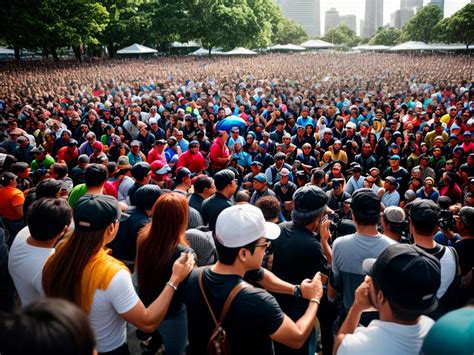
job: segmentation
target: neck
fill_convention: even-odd
[[[244,275],[247,270],[244,269],[235,263],[231,265],[222,264],[220,261],[216,261],[218,262],[212,266],[211,265],[211,270],[216,273],[220,274],[229,275],[237,275],[243,278]]]
[[[92,195],[98,195],[103,194],[103,186],[105,185],[101,185],[99,186],[89,187],[88,185],[87,190],[87,194]]]
[[[414,325],[418,324],[420,320],[420,317],[418,317],[414,320],[401,320],[393,316],[392,312],[384,312],[380,310],[379,311],[380,320],[382,321],[394,323],[402,325],[408,325],[406,326]]]
[[[37,240],[29,236],[27,239],[27,244],[31,246],[42,248],[46,248],[49,249],[53,248],[56,243],[58,239],[58,237],[55,237],[51,239],[45,241]]]
[[[391,239],[397,242],[400,242],[401,238],[402,237],[398,234],[393,232],[389,229],[387,228],[388,229],[384,229],[384,233],[382,233]]]
[[[377,236],[378,234],[377,228],[376,225],[362,225],[356,224],[356,227],[357,233],[369,236]]]
[[[415,242],[415,244],[424,248],[428,249],[432,249],[436,247],[436,243],[433,238],[433,236],[425,236],[415,233],[413,235]]]

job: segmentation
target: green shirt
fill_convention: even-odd
[[[78,200],[87,193],[88,189],[85,183],[76,186],[72,189],[70,193],[68,198],[68,202],[73,209]]]

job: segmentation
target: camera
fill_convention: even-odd
[[[445,229],[454,230],[455,222],[454,223],[453,213],[448,209],[441,209],[439,216],[438,222],[438,226],[442,229]]]
[[[337,232],[339,221],[340,223],[340,219],[338,214],[334,212],[333,212],[329,214],[328,215],[328,219],[330,220],[330,224],[329,228],[331,233],[331,235],[333,235]]]

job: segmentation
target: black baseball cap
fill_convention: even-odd
[[[328,197],[324,191],[320,188],[316,186],[311,185],[307,185],[299,188],[293,195],[294,207],[295,210],[301,212],[313,212],[325,207],[328,200]]]
[[[188,168],[184,167],[180,167],[177,171],[176,176],[176,181],[177,183],[181,183],[185,177],[187,177],[191,175],[192,174],[190,170]]]
[[[133,205],[138,209],[144,211],[152,209],[155,203],[158,199],[163,193],[162,189],[157,185],[148,184],[143,186],[136,190],[135,194],[133,196],[131,203]]]
[[[420,315],[424,313],[428,313],[436,309],[437,305],[437,292],[441,283],[441,269],[439,260],[416,246],[407,244],[397,244],[389,247],[382,252],[377,259],[364,259],[362,266],[363,270],[366,274],[371,276],[375,286],[382,291],[385,297],[413,315]]]
[[[149,163],[144,162],[138,162],[132,167],[131,172],[132,176],[136,179],[138,180],[142,180],[144,178],[151,172],[151,168]]]
[[[74,208],[73,214],[75,226],[78,229],[92,231],[99,230],[105,228],[114,222],[118,220],[120,221],[126,219],[129,215],[122,213],[119,207],[118,200],[111,196],[107,195],[85,195],[78,200]]]
[[[361,188],[356,191],[352,196],[351,203],[351,209],[354,211],[370,215],[376,214],[380,214],[381,202],[380,198],[372,189],[368,188]]]
[[[234,180],[236,179],[235,174],[234,172],[228,169],[225,169],[218,172],[214,175],[214,182],[217,190],[222,190]]]
[[[411,220],[415,222],[422,223],[437,223],[439,216],[439,207],[436,203],[431,200],[427,199],[416,199],[407,205],[408,214]]]

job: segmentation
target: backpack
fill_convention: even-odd
[[[208,344],[206,354],[209,355],[230,355],[231,353],[229,341],[223,326],[223,322],[232,302],[239,292],[245,288],[250,287],[250,285],[245,282],[239,282],[231,291],[226,300],[221,314],[219,320],[217,320],[211,307],[205,292],[202,279],[203,269],[199,273],[198,278],[199,286],[210,313],[215,324],[215,327],[212,332]]]

